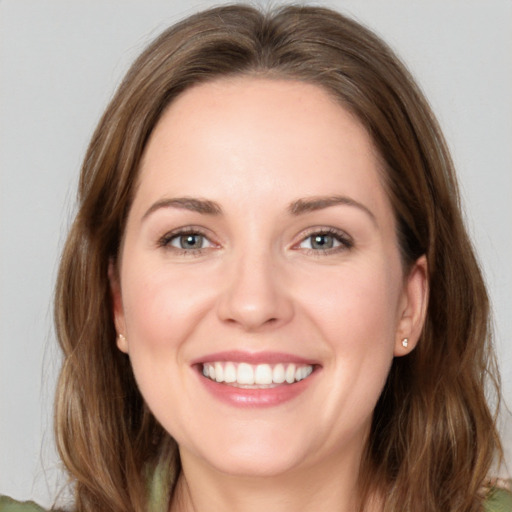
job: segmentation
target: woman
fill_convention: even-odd
[[[249,7],[233,5],[199,13],[165,32],[135,62],[101,120],[85,158],[79,189],[79,210],[64,252],[56,294],[56,325],[65,357],[56,400],[56,435],[61,457],[76,487],[76,510],[249,510],[264,507],[270,510],[458,511],[505,510],[510,496],[489,486],[490,466],[501,457],[500,441],[483,391],[487,381],[497,383],[488,333],[488,305],[484,284],[460,216],[456,180],[444,140],[423,96],[391,51],[374,35],[356,23],[326,9],[286,7],[267,15]]]

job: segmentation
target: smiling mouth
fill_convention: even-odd
[[[301,381],[309,377],[314,370],[314,366],[306,364],[285,363],[269,364],[266,363],[254,365],[242,362],[235,362],[224,361],[218,362],[202,363],[201,370],[203,376],[212,381],[235,387],[254,389],[270,388],[285,384],[293,384]]]

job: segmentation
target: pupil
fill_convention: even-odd
[[[181,237],[180,244],[182,248],[187,249],[201,248],[202,244],[202,236],[200,235],[196,235],[192,234],[190,235],[185,235]]]
[[[315,235],[313,239],[312,247],[315,248],[325,249],[332,248],[333,244],[333,241],[332,236],[328,235]]]

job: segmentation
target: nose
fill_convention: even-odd
[[[236,324],[246,331],[257,331],[272,326],[277,327],[285,324],[290,321],[294,314],[293,303],[285,285],[283,272],[269,254],[260,253],[256,255],[242,254],[234,261],[230,262],[222,292],[218,302],[218,316],[224,322]]]

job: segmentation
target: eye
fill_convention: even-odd
[[[168,245],[181,249],[188,250],[193,250],[202,249],[208,246],[209,242],[207,238],[203,235],[198,233],[188,233],[186,234],[176,235],[172,237]]]
[[[327,230],[317,230],[313,232],[306,237],[298,244],[298,248],[319,253],[323,252],[327,252],[329,253],[351,248],[353,245],[353,240],[344,233],[340,231],[332,229]]]
[[[333,235],[319,233],[308,237],[299,245],[303,248],[324,250],[332,248],[341,244]]]
[[[214,246],[214,244],[202,233],[195,230],[181,230],[165,234],[158,242],[158,246],[175,250],[185,253],[196,253]]]

